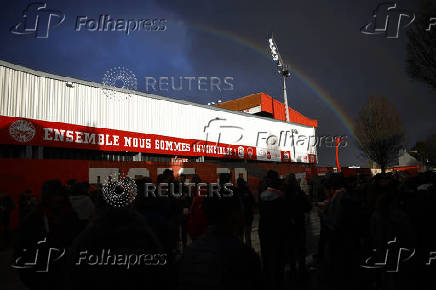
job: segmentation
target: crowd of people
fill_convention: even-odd
[[[436,175],[430,172],[412,176],[397,174],[379,174],[374,177],[361,175],[346,178],[340,173],[329,173],[318,181],[309,194],[303,191],[295,175],[279,176],[278,172],[270,170],[258,185],[258,191],[253,193],[244,178],[238,178],[234,187],[231,174],[219,174],[220,191],[209,193],[207,187],[201,187],[201,177],[195,174],[188,182],[195,184],[192,196],[188,194],[187,177],[182,174],[176,179],[170,169],[157,177],[157,183],[174,184],[181,194],[176,196],[149,195],[139,194],[131,205],[119,208],[106,203],[100,187],[92,187],[86,182],[50,180],[43,184],[39,202],[29,190],[19,197],[19,224],[14,241],[14,262],[21,280],[30,289],[138,289],[156,286],[162,289],[305,289],[417,289],[436,289],[434,274],[436,263],[431,264],[429,256],[436,251],[436,235],[433,230],[436,219],[436,213],[432,210],[436,202]],[[320,232],[317,251],[310,260],[307,250],[307,233],[308,213],[317,211],[320,221]],[[11,242],[8,217],[16,205],[6,193],[0,193],[1,219],[7,243]],[[253,222],[259,214],[258,235],[260,246],[260,255],[252,248]],[[145,192],[145,186],[153,181],[149,178],[135,179],[138,193]],[[139,266],[138,257],[146,261]],[[34,261],[31,267],[26,261]]]
[[[372,178],[365,176],[361,177],[353,176],[345,179],[340,176],[332,176],[324,187],[325,199],[325,205],[321,211],[321,228],[320,246],[325,268],[329,270],[324,278],[325,283],[331,287],[367,289],[409,289],[413,288],[428,289],[436,289],[434,276],[436,263],[428,265],[430,253],[436,249],[436,233],[431,229],[435,227],[436,217],[433,207],[436,201],[435,174],[430,172],[419,174],[416,178],[398,172],[379,174]]]

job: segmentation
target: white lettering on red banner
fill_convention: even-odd
[[[11,117],[0,116],[0,144],[12,144],[59,147],[109,151],[124,151],[189,156],[201,156],[240,159],[245,159],[284,162],[290,162],[290,156],[288,152],[282,151],[276,151],[242,145],[223,144],[219,144],[202,140],[178,138],[153,134],[147,134],[102,128],[96,128],[63,123],[51,122]]]

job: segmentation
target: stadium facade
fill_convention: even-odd
[[[153,178],[167,168],[173,168],[176,175],[183,173],[187,175],[197,174],[206,182],[216,181],[218,173],[231,172],[234,178],[243,177],[255,188],[268,169],[276,169],[282,176],[294,172],[305,178],[329,169],[315,166],[317,162],[316,146],[310,146],[310,139],[315,137],[317,122],[289,108],[291,122],[286,122],[284,105],[266,94],[260,93],[212,106],[193,103],[150,94],[105,86],[101,84],[46,73],[0,61],[0,133],[1,187],[15,195],[29,188],[38,193],[44,180],[58,178],[64,181],[72,178],[97,183],[105,176],[117,172],[133,177],[146,176]]]

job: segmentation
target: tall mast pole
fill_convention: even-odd
[[[288,122],[290,122],[289,110],[288,105],[287,95],[286,84],[286,78],[291,76],[287,66],[284,62],[280,54],[279,53],[277,45],[274,40],[272,34],[271,36],[268,40],[270,49],[271,49],[271,53],[273,60],[276,64],[278,68],[278,72],[282,75],[283,79],[283,92],[286,120]]]
[[[290,122],[289,110],[288,105],[287,95],[286,82],[286,75],[283,74],[283,91],[284,101],[286,117],[286,121],[289,122]]]

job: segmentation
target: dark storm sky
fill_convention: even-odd
[[[8,29],[22,20],[22,11],[31,1],[18,0],[3,3],[0,21],[0,59],[39,70],[61,75],[99,82],[107,70],[116,66],[123,66],[133,71],[138,79],[138,90],[145,90],[145,76],[204,76],[233,77],[234,91],[209,91],[155,92],[161,95],[184,99],[204,104],[220,99],[226,100],[262,91],[282,101],[281,83],[272,61],[247,45],[212,32],[212,30],[226,31],[249,41],[268,53],[266,38],[271,31],[277,38],[281,54],[336,100],[350,117],[354,118],[369,95],[383,95],[389,98],[400,112],[407,129],[407,143],[409,147],[436,129],[433,114],[436,103],[435,93],[424,84],[411,81],[405,71],[405,31],[401,31],[399,40],[361,34],[359,29],[369,22],[373,11],[381,1],[366,0],[342,1],[311,0],[299,1],[247,1],[227,0],[215,1],[171,0],[149,1],[52,1],[47,1],[48,8],[64,12],[66,16],[65,22],[56,27],[52,27],[48,39],[41,39],[11,34]],[[291,78],[288,82],[289,105],[305,115],[319,121],[318,135],[348,135],[348,146],[341,151],[341,161],[343,165],[363,165],[366,161],[358,151],[350,134],[332,109],[324,104],[312,89],[296,78]],[[167,30],[163,32],[135,32],[128,36],[121,32],[104,32],[74,31],[77,15],[98,18],[100,14],[109,14],[113,19],[167,18]],[[320,148],[319,153],[320,164],[334,165],[334,148]],[[418,12],[418,1],[396,1],[399,7]]]

